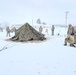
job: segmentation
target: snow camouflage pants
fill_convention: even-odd
[[[65,39],[65,44],[69,43],[70,44],[74,44],[74,36],[70,35],[68,35]]]

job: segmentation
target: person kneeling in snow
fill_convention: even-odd
[[[66,46],[68,42],[70,45],[70,46],[75,47],[74,42],[74,28],[70,23],[69,25],[67,34],[67,38],[66,36],[64,44]]]

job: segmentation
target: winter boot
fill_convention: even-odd
[[[74,44],[70,44],[71,47],[76,47]]]

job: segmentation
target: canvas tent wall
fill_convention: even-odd
[[[45,39],[44,34],[40,33],[36,30],[30,25],[27,23],[25,23],[25,24],[21,26],[17,31],[16,29],[15,36],[10,39],[13,41],[24,41],[37,40],[45,40],[46,38]]]

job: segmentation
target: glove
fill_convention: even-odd
[[[71,33],[71,35],[74,35],[74,33]]]

